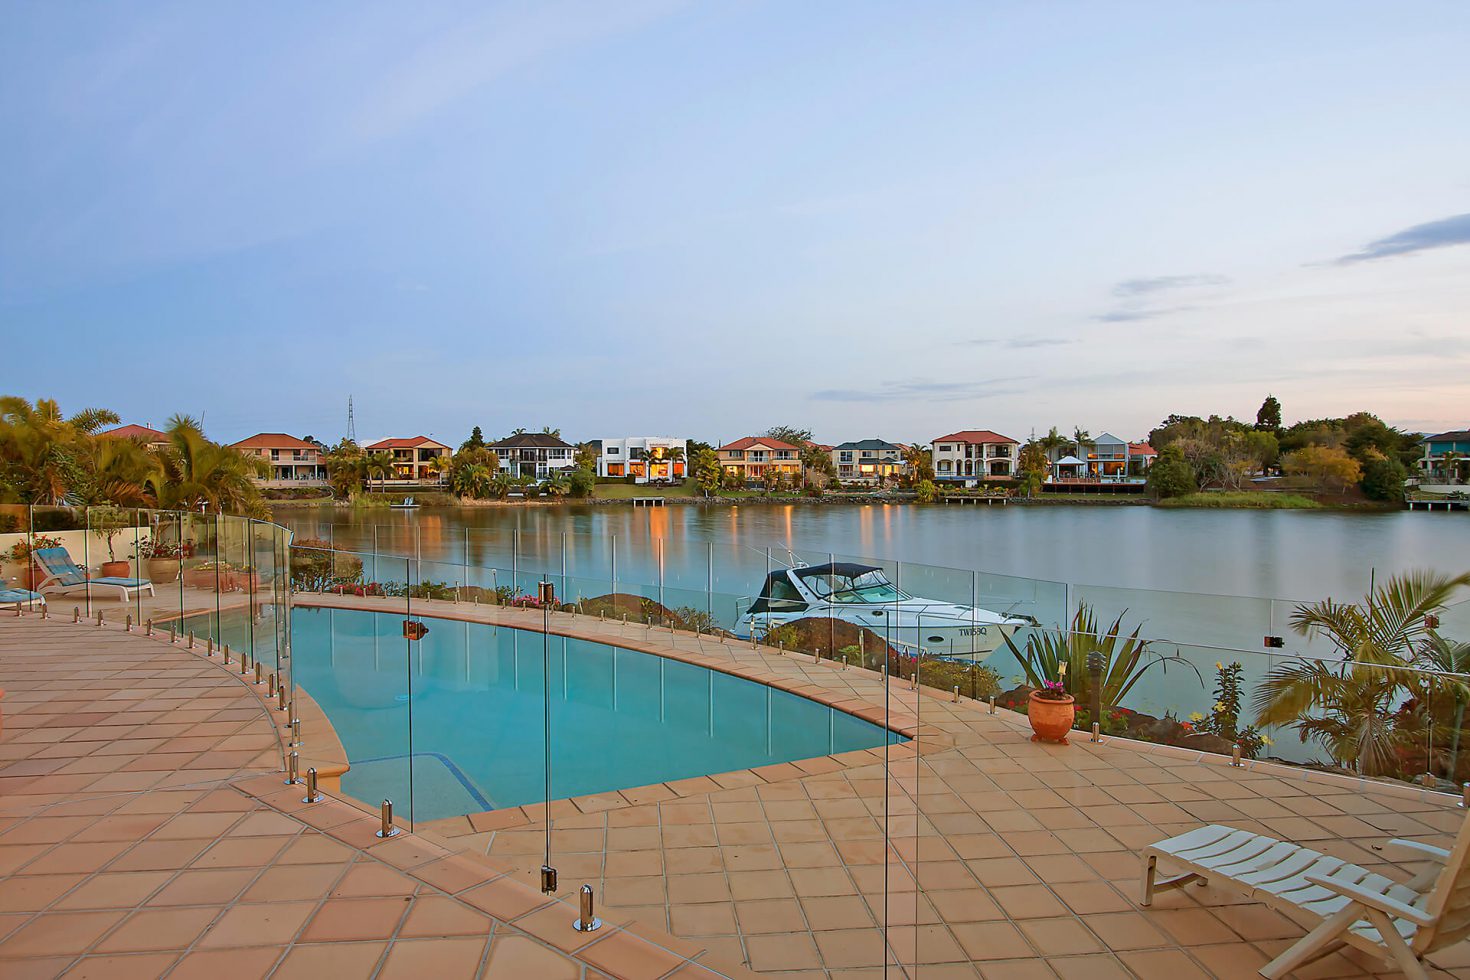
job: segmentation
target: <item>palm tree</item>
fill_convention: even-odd
[[[84,455],[92,438],[103,426],[118,423],[117,413],[102,409],[87,409],[65,418],[55,400],[39,399],[34,405],[19,396],[0,397],[0,459],[5,460],[3,478],[26,502],[55,505],[63,504],[83,475]]]
[[[441,483],[447,481],[447,476],[453,468],[453,457],[446,452],[431,459],[427,465],[430,471],[436,475]]]
[[[553,497],[562,498],[568,495],[571,490],[571,483],[565,473],[559,473],[547,483],[545,488],[547,493]]]
[[[157,506],[156,488],[160,484],[163,473],[159,458],[138,442],[131,439],[107,438],[89,440],[84,456],[86,477],[79,485],[75,494],[79,503],[87,505],[110,504],[122,507],[148,508]]]
[[[1091,436],[1089,431],[1080,427],[1074,427],[1072,442],[1075,447],[1077,457],[1085,461],[1088,457],[1088,449],[1095,447],[1095,442]]]
[[[1457,760],[1467,700],[1470,700],[1470,685],[1460,678],[1470,676],[1470,643],[1452,640],[1431,629],[1429,636],[1419,645],[1415,664],[1443,674],[1459,675],[1459,678],[1420,675],[1428,689],[1426,700],[1432,704],[1435,692],[1452,696],[1454,706],[1453,722],[1449,725],[1450,743],[1446,768],[1449,778],[1454,778],[1457,771]]]
[[[1442,609],[1458,589],[1470,586],[1470,573],[1452,576],[1418,570],[1398,575],[1366,594],[1360,603],[1337,603],[1330,599],[1295,607],[1289,623],[1299,635],[1326,638],[1344,658],[1341,668],[1313,660],[1283,665],[1271,670],[1253,700],[1258,726],[1286,725],[1295,727],[1302,741],[1315,740],[1340,764],[1372,777],[1392,772],[1396,754],[1408,742],[1411,719],[1394,715],[1401,695],[1420,690],[1423,676],[1407,668],[1427,655],[1420,641],[1432,641],[1437,634],[1427,618]]]
[[[1254,696],[1258,727],[1281,725],[1295,726],[1302,742],[1314,741],[1323,747],[1337,764],[1366,776],[1390,775],[1397,770],[1397,753],[1411,743],[1410,733],[1399,727],[1393,711],[1403,689],[1403,673],[1372,664],[1348,664],[1336,670],[1321,661],[1309,660],[1274,668]]]
[[[488,467],[480,463],[472,463],[454,470],[452,489],[458,494],[476,499],[486,499],[494,493],[494,479]]]
[[[254,482],[255,478],[269,475],[269,464],[264,460],[211,441],[205,437],[197,420],[185,415],[176,415],[171,418],[167,429],[168,445],[156,452],[160,470],[153,489],[159,505],[166,509],[189,510],[211,510],[218,513],[235,513],[267,517],[268,511]]]
[[[395,461],[392,453],[385,451],[378,451],[368,455],[364,462],[365,474],[368,480],[378,479],[380,490],[383,482],[395,474]]]
[[[366,453],[354,442],[344,439],[326,454],[325,458],[330,485],[337,496],[345,498],[362,489],[366,478]]]

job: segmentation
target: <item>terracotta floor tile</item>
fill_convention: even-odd
[[[62,975],[68,980],[151,980],[162,975],[178,958],[177,952],[161,953],[120,954],[85,957]]]
[[[53,848],[49,852],[38,857],[15,873],[23,875],[90,873],[101,869],[131,845],[128,841],[73,844]]]
[[[223,909],[216,907],[139,910],[95,947],[96,951],[105,953],[187,949]]]
[[[419,980],[424,977],[471,977],[478,971],[487,942],[484,937],[474,938],[449,938],[433,940],[401,940],[392,944],[386,961],[377,976],[381,980]]]
[[[1021,885],[1019,886],[989,889],[991,895],[1011,919],[1043,918],[1060,916],[1066,913],[1067,909],[1051,890],[1042,885]]]
[[[386,942],[333,942],[322,944],[293,946],[272,976],[272,980],[321,980],[328,977],[370,977],[388,947]]]
[[[288,865],[271,867],[259,876],[241,897],[240,901],[248,903],[279,901],[294,901],[317,900],[325,898],[346,871],[347,865]]]
[[[1089,931],[1081,920],[1068,916],[1063,918],[1043,919],[1028,919],[1017,924],[1035,948],[1050,956],[1060,956],[1102,952],[1104,945]]]
[[[551,900],[509,878],[502,878],[463,892],[458,896],[464,902],[503,921],[510,921],[545,904]]]
[[[278,902],[264,905],[236,905],[229,908],[198,942],[200,948],[270,946],[280,946],[292,940],[315,909],[311,902]]]
[[[408,909],[409,903],[400,898],[366,898],[362,899],[331,899],[324,903],[311,920],[301,937],[302,942],[335,942],[384,939],[392,936]]]
[[[398,934],[405,938],[420,938],[438,936],[485,935],[489,933],[493,920],[483,914],[445,897],[431,895],[418,897],[413,904]]]
[[[86,875],[78,874],[65,875],[21,876],[0,879],[0,913],[40,911],[48,906],[85,879]]]
[[[386,897],[412,895],[419,886],[419,882],[396,869],[373,862],[360,862],[351,868],[332,891],[333,898]]]
[[[280,957],[282,950],[275,948],[254,948],[246,949],[234,948],[213,950],[196,950],[186,954],[177,964],[169,975],[169,980],[260,980],[269,974]]]
[[[1143,914],[1136,912],[1101,913],[1088,916],[1085,923],[1111,950],[1120,951],[1169,945],[1168,937]]]
[[[587,947],[579,953],[578,958],[616,977],[657,977],[671,971],[682,962],[682,958],[623,931],[617,931]]]
[[[1112,953],[1080,956],[1049,958],[1047,962],[1057,975],[1065,980],[1133,980],[1132,976]]]
[[[733,935],[737,932],[733,903],[715,903],[713,904],[685,905],[673,907],[670,912],[672,931],[675,935],[686,937]]]
[[[1034,956],[1035,952],[1015,925],[1008,922],[983,922],[952,926],[952,931],[966,955],[973,960],[1011,959]]]
[[[151,906],[168,906],[214,904],[224,904],[234,899],[255,876],[257,872],[251,869],[222,869],[218,870],[187,870],[178,875],[157,893],[150,901]]]
[[[116,911],[47,913],[35,918],[6,937],[0,944],[0,958],[65,954],[80,954],[88,949],[123,918],[124,913]]]
[[[1140,980],[1213,980],[1211,974],[1178,949],[1125,952],[1119,954],[1122,961]]]
[[[757,971],[799,970],[821,968],[822,962],[813,936],[803,933],[748,935],[745,941],[751,968]]]
[[[570,959],[522,936],[512,935],[497,935],[491,942],[484,976],[496,980],[526,977],[538,980],[576,980],[581,974],[581,966]]]

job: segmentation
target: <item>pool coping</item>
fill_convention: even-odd
[[[549,634],[601,644],[700,667],[798,696],[907,738],[906,742],[656,783],[418,822],[415,829],[454,836],[523,826],[550,817],[601,812],[762,783],[774,783],[887,761],[896,756],[926,755],[952,747],[953,739],[938,727],[921,722],[911,714],[897,713],[870,701],[812,684],[800,684],[740,662],[724,661],[706,655],[625,636],[609,637],[575,629],[561,617],[576,621],[584,619],[579,613],[555,613],[550,617]],[[486,604],[464,609],[463,604],[437,600],[414,600],[410,609],[395,600],[320,593],[293,593],[293,606],[373,612],[541,632],[542,621],[533,610]],[[809,655],[756,644],[751,649],[766,655],[799,658],[804,662],[834,670],[864,670]],[[649,628],[644,635],[696,635],[685,631]],[[322,726],[332,729],[325,713],[317,708]],[[329,738],[341,746],[334,729]]]

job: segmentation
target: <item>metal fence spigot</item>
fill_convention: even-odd
[[[1235,743],[1232,747],[1231,759],[1230,766],[1238,768],[1243,766],[1242,758],[1243,752],[1242,747],[1239,743]]]
[[[262,683],[263,679],[262,668],[261,664],[257,661],[254,666],[254,683],[258,685]]]
[[[393,805],[391,800],[384,799],[381,808],[381,817],[380,828],[375,835],[380,838],[391,838],[401,833],[400,829],[393,825]]]
[[[81,624],[81,616],[80,607],[74,606],[73,615],[73,624]]]
[[[224,643],[222,646],[223,663],[228,666],[231,662],[230,648],[228,643]]]
[[[285,781],[286,785],[294,785],[299,783],[299,753],[295,751],[291,751],[287,758],[287,777]]]
[[[214,642],[212,634],[206,638],[206,655],[212,657],[214,653]]]
[[[590,932],[598,930],[602,925],[601,920],[595,916],[594,901],[594,893],[590,884],[584,884],[579,891],[579,916],[573,923],[573,928],[580,932]]]
[[[125,632],[131,633],[133,626],[133,619],[131,613],[125,617]],[[151,630],[150,628],[148,635],[151,635]],[[151,619],[150,624],[151,626]]]
[[[306,782],[306,794],[302,801],[304,803],[311,804],[321,802],[323,797],[318,791],[318,780],[316,768],[312,767],[307,769]]]
[[[1091,729],[1091,741],[1095,743],[1101,742],[1100,722],[1093,722]]]
[[[96,615],[96,626],[101,627],[105,625],[104,612],[99,609]]]
[[[271,672],[268,677],[268,699],[275,698],[277,695],[277,687],[276,676],[274,672]]]
[[[195,644],[196,640],[195,631],[189,630],[187,636],[187,648],[191,650],[195,648]]]
[[[992,694],[988,699],[988,714],[994,714],[996,709],[996,696]]]
[[[176,644],[177,636],[175,625],[171,623],[168,628],[170,646]]]
[[[301,722],[299,718],[293,718],[290,723],[291,739],[291,744],[297,746],[301,746]]]
[[[1459,806],[1463,808],[1470,808],[1470,782],[1467,782],[1462,785],[1462,797]]]
[[[960,699],[960,690],[958,684],[952,687],[952,699],[953,703],[959,703]]]
[[[551,894],[555,893],[558,887],[558,877],[556,869],[548,865],[542,865],[540,875],[540,886],[543,894]]]

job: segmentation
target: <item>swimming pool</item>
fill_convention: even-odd
[[[373,804],[387,797],[409,819],[428,820],[542,801],[545,793],[546,742],[542,703],[547,689],[541,633],[429,618],[427,637],[411,645],[402,636],[402,616],[297,606],[292,616],[292,651],[295,679],[327,713],[352,765],[342,784],[346,793]],[[904,737],[822,704],[748,680],[640,652],[555,636],[549,638],[551,800],[881,746]]]

